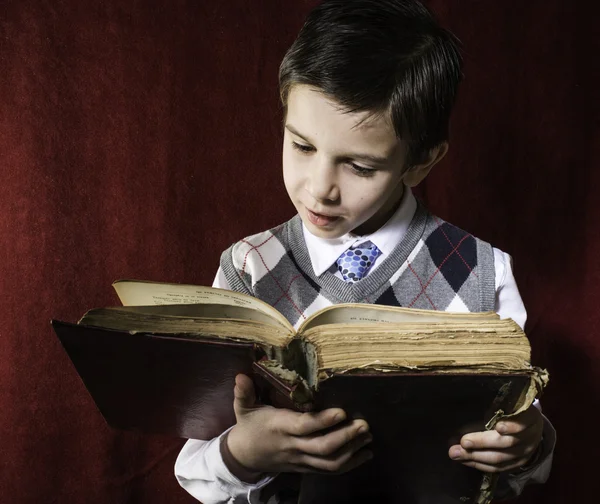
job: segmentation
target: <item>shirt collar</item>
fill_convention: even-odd
[[[409,187],[405,187],[403,197],[397,210],[384,225],[372,234],[360,236],[352,233],[348,233],[338,238],[332,239],[322,238],[312,235],[303,223],[303,234],[315,275],[319,276],[329,269],[343,252],[352,246],[368,241],[372,242],[382,252],[382,256],[389,255],[392,251],[403,239],[417,208],[416,200]]]

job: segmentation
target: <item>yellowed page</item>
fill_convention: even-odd
[[[530,344],[521,329],[512,319],[485,321],[485,323],[463,322],[432,324],[411,323],[389,324],[332,324],[317,326],[302,334],[316,349],[320,369],[350,370],[371,367],[382,369],[393,369],[404,368],[413,369],[451,367],[475,367],[480,370],[487,366],[497,369],[525,369],[530,363]]]
[[[185,338],[197,338],[214,337],[235,340],[250,341],[280,348],[285,347],[294,336],[278,324],[271,321],[267,324],[253,320],[227,318],[226,323],[222,317],[213,318],[205,317],[173,316],[169,313],[165,313],[164,309],[176,306],[188,307],[190,305],[164,305],[148,307],[116,307],[93,309],[87,312],[79,322],[81,324],[124,331],[161,334],[170,334]],[[247,309],[239,307],[234,308],[242,312]],[[260,313],[252,310],[254,314]]]
[[[387,323],[434,323],[471,322],[479,320],[498,320],[499,316],[495,312],[472,313],[455,313],[449,312],[406,308],[367,304],[338,304],[319,311],[308,318],[298,329],[298,334],[316,326],[331,324],[380,322]]]
[[[211,287],[132,280],[118,280],[112,284],[123,305],[128,306],[171,305],[180,304],[219,304],[235,307],[250,308],[264,313],[288,331],[294,332],[293,327],[281,313],[266,303],[256,298],[235,292]]]
[[[126,311],[137,314],[146,314],[160,316],[166,316],[170,319],[182,318],[207,319],[232,319],[259,322],[275,327],[279,330],[283,329],[278,321],[274,321],[271,316],[252,308],[220,304],[206,304],[188,304],[166,305],[140,306],[127,306],[109,309],[112,310]]]

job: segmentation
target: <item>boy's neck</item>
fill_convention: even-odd
[[[350,232],[353,234],[360,236],[370,235],[385,225],[398,209],[403,199],[405,191],[410,190],[411,189],[406,187],[401,182],[397,191],[393,194],[382,208],[370,219]]]

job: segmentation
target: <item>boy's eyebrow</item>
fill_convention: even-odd
[[[384,164],[389,161],[387,157],[376,156],[371,154],[352,153],[349,157],[370,161],[374,163],[380,164]],[[298,137],[310,144],[314,144],[312,142],[301,134],[290,124],[286,124],[285,127],[286,129]]]
[[[292,133],[305,141],[311,144],[313,143],[308,139],[306,138],[295,129],[291,124],[287,123],[286,122],[285,128]]]

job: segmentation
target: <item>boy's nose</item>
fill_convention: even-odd
[[[324,165],[319,165],[313,167],[307,181],[307,185],[306,189],[313,198],[318,201],[335,201],[339,199],[340,194],[335,175],[335,167]]]

